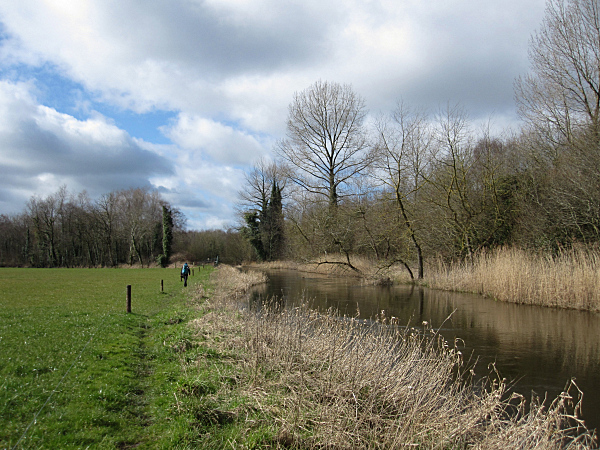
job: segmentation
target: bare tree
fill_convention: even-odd
[[[537,131],[543,134],[544,138],[556,145],[564,142],[573,143],[582,133],[587,134],[590,130],[597,139],[600,134],[600,2],[596,0],[548,0],[545,17],[539,31],[532,36],[530,47],[530,57],[533,73],[516,81],[516,98],[521,116]]]
[[[104,194],[98,199],[94,210],[95,220],[98,226],[101,244],[102,265],[116,266],[118,262],[117,245],[117,234],[119,226],[118,192],[112,192],[108,194]]]
[[[466,112],[459,106],[452,107],[448,106],[437,114],[434,132],[434,144],[437,148],[433,170],[427,176],[428,183],[433,189],[429,197],[429,201],[436,205],[444,218],[441,224],[447,234],[454,237],[454,245],[459,245],[460,251],[471,258],[473,251],[472,243],[474,219],[477,207],[472,190],[472,175],[475,164],[475,158],[473,152],[473,139]]]
[[[600,175],[600,19],[600,2],[596,0],[548,0],[545,17],[539,30],[532,37],[530,46],[531,74],[516,81],[516,97],[521,115],[529,125],[532,154],[537,165],[535,174],[540,182],[534,204],[546,218],[548,241],[568,243],[574,237],[586,241],[600,239]]]
[[[285,191],[287,180],[287,169],[284,165],[261,158],[254,165],[251,171],[245,175],[245,183],[237,194],[240,200],[238,206],[241,211],[245,212],[249,210],[258,211],[264,211],[269,200],[274,183],[278,185],[281,191]]]
[[[253,168],[246,176],[246,182],[238,193],[239,201],[237,208],[243,224],[241,229],[243,234],[255,249],[257,257],[261,260],[271,260],[280,257],[283,250],[284,232],[283,201],[287,180],[287,168],[282,164],[275,162],[270,162],[261,158],[255,164]]]
[[[136,256],[142,267],[144,263],[143,254],[151,255],[152,251],[150,243],[153,231],[158,223],[162,223],[162,203],[158,192],[140,188],[132,188],[118,192],[119,204],[119,208],[121,212],[123,224],[128,236],[129,244],[129,264],[132,265]],[[142,252],[146,248],[148,252]]]
[[[280,142],[277,149],[278,154],[295,169],[291,179],[307,191],[326,197],[331,206],[337,206],[344,187],[370,164],[371,158],[364,132],[363,123],[366,113],[363,99],[356,95],[349,85],[317,81],[307,89],[295,95],[290,105],[287,126],[288,138]]]
[[[427,180],[427,199],[437,211],[432,215],[440,218],[436,232],[438,238],[444,236],[453,251],[458,250],[458,256],[465,256],[471,260],[474,253],[482,248],[503,243],[506,238],[499,235],[506,233],[509,226],[506,222],[514,216],[511,205],[514,188],[511,184],[514,180],[507,163],[510,156],[502,142],[498,139],[491,137],[489,129],[484,128],[481,135],[475,134],[471,129],[467,113],[459,106],[448,107],[437,113],[432,145],[436,146],[432,166],[422,174]]]
[[[424,171],[427,164],[431,138],[431,132],[429,128],[426,115],[422,112],[411,109],[400,102],[390,119],[381,119],[376,125],[378,136],[378,156],[376,166],[376,173],[381,181],[392,190],[401,221],[412,242],[417,254],[418,278],[422,279],[424,275],[423,252],[417,233],[414,217],[411,209],[416,206],[418,193],[425,183]],[[399,260],[407,267],[412,277],[412,272],[405,261]]]

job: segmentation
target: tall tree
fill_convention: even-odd
[[[162,205],[162,252],[157,259],[160,266],[165,267],[169,264],[169,260],[171,253],[172,244],[173,240],[173,220],[172,213],[169,207],[165,205]]]
[[[422,112],[411,109],[400,102],[389,120],[383,119],[377,123],[378,141],[377,176],[387,187],[392,189],[395,201],[401,221],[414,247],[417,256],[418,278],[422,280],[424,273],[423,252],[413,211],[417,206],[418,193],[425,183],[424,171],[429,160],[428,154],[431,140],[431,133],[428,127],[426,115]],[[406,262],[401,260],[407,267],[412,274]]]
[[[585,241],[600,241],[600,2],[596,0],[548,0],[545,17],[539,30],[533,35],[530,46],[532,73],[516,81],[516,97],[521,115],[528,125],[528,140],[536,165],[533,175],[539,183],[531,198],[532,205],[545,219],[539,222],[547,224],[538,234],[545,233],[547,242],[569,243],[573,237]]]
[[[266,260],[266,255],[264,250],[262,236],[260,228],[260,224],[259,213],[255,211],[251,211],[244,214],[244,220],[245,224],[240,231],[245,238],[250,244],[255,251],[256,258],[260,261]]]
[[[290,177],[305,190],[325,197],[331,206],[337,206],[344,187],[357,175],[363,172],[371,161],[371,154],[368,150],[363,124],[366,112],[363,99],[354,93],[350,85],[317,81],[305,90],[295,94],[289,109],[287,125],[287,139],[281,141],[276,149],[278,153],[295,171]]]
[[[246,176],[246,182],[239,192],[240,201],[238,206],[244,222],[244,235],[255,249],[258,258],[262,260],[271,260],[279,258],[283,250],[283,193],[287,178],[287,168],[280,164],[260,159]]]
[[[283,248],[284,226],[283,218],[282,197],[281,189],[277,182],[273,182],[270,198],[265,212],[262,217],[260,225],[260,229],[263,247],[265,254],[267,260],[274,260],[281,257]]]
[[[245,175],[245,182],[238,193],[239,201],[239,209],[243,212],[250,210],[262,211],[266,208],[274,183],[278,184],[282,193],[285,189],[287,182],[289,172],[285,166],[277,162],[273,162],[260,158],[254,165],[251,171]]]
[[[548,141],[555,144],[565,142],[573,143],[578,138],[591,132],[596,139],[600,134],[600,2],[596,0],[548,0],[545,17],[539,31],[533,35],[530,46],[530,58],[533,72],[529,75],[516,80],[516,97],[521,115],[535,130],[543,134]]]
[[[27,210],[32,222],[37,246],[36,265],[53,267],[57,265],[59,261],[57,250],[57,235],[58,203],[56,197],[52,195],[44,199],[33,197],[28,201]]]

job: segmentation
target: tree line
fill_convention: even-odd
[[[147,265],[157,262],[165,266],[168,262],[172,246],[173,231],[181,226],[182,215],[161,199],[158,193],[143,189],[132,189],[112,192],[101,196],[98,200],[92,201],[86,193],[71,194],[64,185],[55,193],[43,198],[35,196],[29,200],[23,213],[12,217],[0,215],[0,233],[1,239],[0,264],[14,266],[53,267],[116,266],[123,263]]]
[[[320,80],[295,95],[289,107],[286,138],[276,144],[274,161],[260,160],[246,177],[239,204],[243,224],[242,231],[255,251],[256,259],[269,260],[283,257],[326,260],[331,253],[344,255],[344,263],[354,269],[351,256],[360,255],[375,260],[382,267],[400,264],[414,277],[423,278],[425,258],[468,259],[483,249],[509,245],[551,252],[577,243],[596,246],[600,240],[600,46],[600,3],[596,0],[548,0],[544,21],[530,42],[531,73],[515,80],[515,97],[522,123],[521,129],[492,135],[489,126],[476,126],[462,106],[449,104],[432,113],[399,101],[395,110],[369,121],[364,100],[350,86]]]
[[[31,267],[115,267],[120,265],[165,266],[177,261],[202,262],[219,256],[223,262],[240,263],[249,251],[249,245],[233,231],[185,231],[185,217],[179,210],[163,200],[158,192],[146,189],[136,188],[109,192],[93,202],[85,192],[77,194],[70,193],[64,185],[55,193],[43,198],[35,196],[30,199],[22,213],[14,216],[0,215],[0,266]]]

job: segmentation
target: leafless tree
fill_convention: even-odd
[[[281,141],[277,148],[278,154],[296,171],[292,175],[292,180],[306,190],[327,198],[330,205],[336,207],[345,186],[356,176],[362,173],[371,161],[371,154],[368,150],[363,124],[366,112],[363,99],[354,93],[350,85],[318,81],[295,96],[289,107],[287,127],[287,139]]]
[[[287,169],[283,164],[260,158],[253,166],[250,172],[245,175],[245,182],[238,194],[239,200],[238,207],[243,214],[249,210],[260,211],[264,210],[269,199],[274,182],[278,185],[281,190],[285,194],[288,176]]]
[[[498,244],[499,235],[505,233],[507,219],[512,216],[510,198],[514,193],[511,184],[511,173],[507,162],[510,156],[502,141],[491,136],[489,128],[484,127],[479,134],[472,130],[471,123],[465,110],[459,106],[448,106],[437,113],[432,145],[436,147],[432,165],[423,175],[427,180],[427,200],[437,209],[431,216],[439,218],[435,232],[438,239],[444,235],[454,251],[458,250],[458,256],[471,259],[474,253],[484,247]]]
[[[422,279],[424,274],[423,255],[422,248],[418,237],[412,210],[417,204],[417,197],[419,191],[425,183],[424,171],[429,159],[431,132],[426,115],[421,111],[414,110],[400,102],[390,118],[384,118],[378,121],[376,126],[378,137],[376,169],[375,173],[380,180],[392,190],[401,220],[413,244],[417,254],[418,278]],[[406,261],[401,261],[408,267]]]
[[[130,188],[130,189],[118,192],[118,197],[119,209],[122,215],[121,219],[128,236],[129,242],[129,263],[132,265],[136,257],[142,266],[144,265],[143,253],[143,247],[149,244],[155,225],[161,222],[162,216],[162,203],[158,192],[140,188]]]
[[[570,143],[591,131],[596,138],[600,135],[600,2],[596,0],[548,0],[545,17],[540,30],[533,35],[530,45],[530,58],[532,65],[532,73],[516,80],[516,98],[521,116],[538,132],[543,134],[544,138],[555,146],[564,142]]]
[[[545,18],[539,30],[533,35],[530,46],[531,74],[516,81],[516,97],[521,115],[529,126],[529,140],[537,171],[533,173],[541,182],[537,187],[534,205],[546,218],[545,222],[552,225],[546,228],[550,241],[568,242],[573,236],[584,241],[600,239],[600,136],[600,0],[548,0]]]

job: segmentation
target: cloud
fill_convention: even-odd
[[[51,62],[105,100],[142,112],[155,107],[184,110],[196,106],[204,110],[220,105],[219,85],[225,80],[245,74],[271,73],[282,69],[295,70],[308,65],[323,53],[318,50],[325,41],[323,34],[327,28],[327,9],[314,2],[283,5],[279,2],[264,1],[262,7],[242,8],[235,2],[174,0],[168,3],[156,0],[94,1],[73,3],[65,1],[46,2],[24,0],[0,7],[7,33],[11,36],[10,54],[14,59],[18,48],[24,49],[23,60],[30,61],[37,57]]]
[[[129,182],[156,186],[193,215],[192,223],[226,223],[244,173],[256,159],[269,154],[275,141],[285,135],[287,108],[295,93],[320,80],[351,84],[374,115],[392,110],[398,100],[433,111],[448,103],[460,103],[479,121],[491,116],[504,125],[516,124],[512,85],[514,78],[528,70],[527,51],[529,37],[543,17],[545,0],[520,1],[434,0],[425,3],[417,0],[332,1],[226,0],[89,0],[85,2],[24,0],[0,3],[0,102],[0,174],[13,185],[0,180],[0,199],[22,198],[65,180],[70,189],[112,190]],[[153,128],[145,133],[139,125],[132,131],[136,116],[144,126]],[[144,118],[155,118],[149,125]]]
[[[23,211],[27,200],[33,195],[44,196],[55,192],[64,184],[72,192],[86,191],[94,198],[111,191],[133,187],[157,188],[165,199],[181,209],[188,217],[190,226],[206,228],[231,226],[235,220],[233,207],[244,171],[226,163],[247,163],[261,147],[253,137],[232,128],[198,118],[179,118],[172,131],[180,145],[157,145],[133,138],[105,117],[96,113],[84,121],[39,104],[33,95],[35,88],[31,83],[15,83],[0,81],[0,207],[3,212],[17,213]],[[195,138],[204,144],[196,147]]]
[[[183,111],[208,117],[218,114],[230,121],[240,121],[264,129],[274,127],[260,122],[259,117],[269,110],[284,111],[294,91],[303,89],[317,79],[351,83],[376,107],[387,105],[387,99],[409,96],[427,103],[444,102],[472,92],[468,86],[484,85],[466,100],[476,108],[484,101],[504,110],[512,94],[512,79],[526,68],[526,48],[529,35],[540,19],[545,0],[497,2],[468,0],[436,0],[426,3],[412,1],[284,2],[265,0],[250,3],[228,0],[162,2],[157,0],[138,0],[40,3],[34,0],[21,0],[0,7],[7,34],[11,58],[21,53],[24,61],[42,59],[51,63],[95,94],[98,99],[140,112],[158,108]],[[274,92],[265,91],[266,86],[277,87]],[[503,95],[487,95],[501,90]]]
[[[182,149],[200,153],[212,161],[224,164],[237,165],[249,165],[266,152],[262,144],[256,137],[244,131],[207,118],[181,113],[173,124],[163,128],[163,133]]]
[[[16,84],[0,80],[0,180],[0,189],[7,200],[18,185],[20,201],[25,196],[49,194],[65,183],[72,190],[87,190],[93,195],[100,194],[123,188],[143,186],[150,186],[149,178],[156,175],[169,175],[174,173],[173,164],[167,159],[144,148],[124,131],[111,124],[105,117],[98,115],[83,121],[39,104],[31,94],[31,85],[22,83]]]

